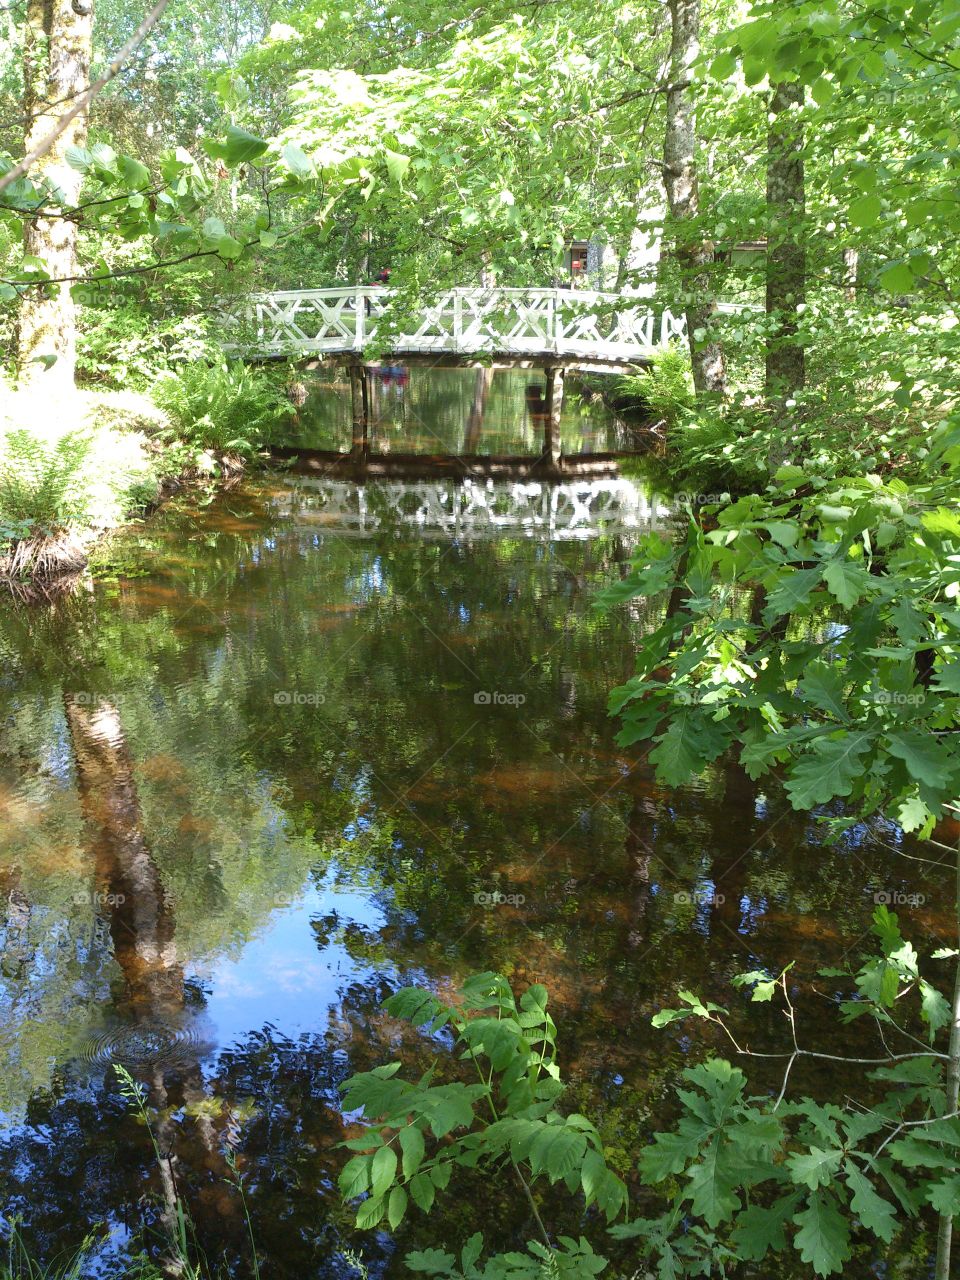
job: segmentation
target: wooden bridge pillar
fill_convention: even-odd
[[[561,446],[560,423],[563,400],[565,370],[561,367],[549,367],[545,370],[546,376],[546,386],[543,457],[552,467],[559,468],[561,461]]]
[[[369,393],[367,369],[361,365],[350,365],[352,413],[352,455],[359,457],[365,457],[368,451]]]

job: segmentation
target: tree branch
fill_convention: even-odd
[[[71,110],[61,117],[52,131],[29,153],[7,173],[0,178],[0,193],[27,174],[30,168],[47,153],[76,117],[86,110],[93,99],[118,73],[131,55],[139,46],[159,20],[170,0],[158,0],[155,5],[104,72],[77,100]]]

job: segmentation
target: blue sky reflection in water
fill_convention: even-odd
[[[209,1256],[238,1262],[246,1246],[235,1195],[224,1184],[224,1147],[236,1150],[266,1268],[272,1277],[349,1277],[341,1248],[361,1249],[374,1276],[403,1275],[396,1253],[494,1228],[498,1246],[522,1242],[527,1225],[508,1188],[464,1174],[437,1217],[410,1216],[395,1248],[385,1236],[357,1234],[333,1187],[346,1131],[335,1087],[349,1074],[402,1056],[408,1070],[455,1069],[441,1042],[402,1032],[379,1008],[397,984],[426,981],[447,993],[471,971],[491,967],[550,988],[572,1106],[595,1117],[616,1167],[628,1175],[636,1147],[670,1118],[670,1090],[688,1058],[719,1046],[700,1028],[654,1032],[649,1018],[684,985],[733,1006],[755,1048],[782,1048],[784,1029],[768,1007],[740,1003],[728,985],[736,971],[794,960],[806,976],[860,946],[876,892],[903,895],[902,917],[917,938],[945,936],[951,908],[946,876],[893,857],[889,829],[862,829],[833,849],[768,786],[761,796],[735,766],[719,763],[699,786],[671,794],[656,785],[641,753],[617,748],[606,695],[631,669],[637,636],[656,619],[656,603],[604,618],[591,608],[595,591],[624,569],[639,530],[667,517],[628,481],[565,486],[351,485],[280,480],[249,485],[203,509],[175,506],[116,545],[96,587],[40,620],[8,609],[0,619],[0,876],[5,917],[0,934],[0,1102],[11,1123],[0,1145],[2,1195],[43,1257],[72,1244],[105,1221],[157,1232],[162,1190],[149,1144],[110,1077],[109,1052],[126,1044]],[[805,1017],[826,1048],[838,1027],[827,990]],[[578,1231],[574,1200],[557,1204],[558,1226]],[[812,1064],[797,1087],[829,1083]]]

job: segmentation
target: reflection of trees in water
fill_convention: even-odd
[[[107,702],[84,706],[71,694],[65,701],[83,812],[87,821],[98,889],[97,900],[106,903],[114,957],[124,978],[113,999],[113,1011],[122,1021],[114,1038],[100,1052],[101,1059],[115,1054],[120,1061],[133,1057],[145,1087],[147,1104],[156,1114],[154,1130],[161,1156],[154,1174],[160,1187],[161,1223],[169,1238],[176,1235],[178,1190],[177,1128],[173,1121],[165,1060],[172,1046],[179,1060],[176,1072],[183,1101],[195,1108],[197,1137],[206,1155],[206,1165],[224,1178],[227,1170],[209,1112],[201,1104],[207,1095],[200,1064],[202,1037],[189,1025],[197,1013],[187,998],[183,960],[176,945],[176,922],[153,854],[146,839],[132,761],[117,708]],[[164,1269],[177,1276],[183,1268],[179,1258],[165,1256]]]
[[[527,413],[526,386],[535,375],[528,370],[434,369],[411,367],[408,381],[371,372],[372,402],[371,446],[375,452],[388,452],[537,454],[542,446],[542,423],[534,422]],[[349,382],[342,370],[318,370],[310,376],[315,389],[285,437],[286,442],[319,449],[346,449],[351,439],[351,406]],[[583,404],[571,395],[565,401],[560,433],[567,453],[622,447],[622,425],[601,405]]]
[[[94,707],[79,704],[75,696],[67,695],[66,706],[82,806],[90,831],[98,894],[110,905],[109,918],[114,955],[124,978],[123,998],[136,1020],[176,1016],[183,1011],[184,972],[175,942],[175,925],[157,867],[142,830],[142,818],[133,773],[133,764],[116,707],[104,702]]]
[[[606,691],[629,674],[636,635],[658,617],[655,602],[629,619],[596,617],[588,607],[594,588],[613,576],[624,549],[609,541],[557,547],[510,540],[467,547],[401,541],[390,532],[361,543],[270,526],[237,495],[202,517],[183,516],[159,562],[163,572],[77,604],[74,618],[12,641],[13,625],[0,619],[0,655],[18,651],[18,695],[0,694],[8,734],[0,755],[2,813],[46,832],[44,840],[18,852],[0,815],[0,870],[6,876],[8,929],[3,982],[19,1012],[42,993],[37,1015],[48,1029],[62,1003],[89,1016],[112,987],[113,1017],[191,1021],[193,994],[182,973],[198,961],[239,949],[316,867],[335,859],[341,881],[375,894],[384,922],[376,927],[327,912],[313,923],[318,947],[340,943],[370,978],[351,980],[333,1013],[317,1009],[317,1032],[294,1041],[269,1027],[223,1052],[206,1087],[195,1057],[166,1066],[149,1080],[161,1130],[211,1256],[240,1254],[239,1232],[218,1157],[231,1115],[209,1105],[211,1095],[236,1107],[253,1098],[256,1115],[239,1133],[241,1165],[249,1179],[256,1231],[275,1275],[345,1275],[333,1252],[348,1216],[331,1187],[342,1131],[333,1089],[344,1075],[403,1053],[412,1068],[424,1059],[425,1044],[398,1040],[376,1008],[386,989],[381,956],[407,975],[447,986],[473,968],[501,967],[519,984],[543,979],[553,992],[572,1100],[595,1115],[625,1171],[642,1136],[664,1123],[665,1087],[706,1040],[703,1027],[654,1033],[648,1016],[686,983],[730,1004],[729,975],[758,963],[779,964],[797,954],[808,973],[863,929],[865,878],[885,874],[886,855],[874,846],[823,848],[777,798],[763,802],[737,768],[716,767],[701,787],[673,796],[655,785],[640,756],[614,747]],[[81,1079],[56,1071],[5,1087],[30,1099],[31,1130],[0,1150],[0,1171],[30,1211],[37,1239],[64,1242],[108,1212],[137,1222],[136,1195],[156,1177],[143,1133],[126,1117],[111,1080]],[[439,1226],[411,1219],[410,1248],[466,1236],[502,1211],[503,1236],[522,1232],[490,1189],[470,1186]],[[91,937],[94,909],[66,906],[95,872],[96,887],[130,899]],[[743,1012],[754,1046],[780,1045],[781,1028],[766,1006]],[[50,948],[54,974],[39,982],[38,923],[55,917],[68,945]],[[485,910],[473,895],[495,888],[524,894],[521,907]],[[523,709],[476,704],[477,689],[524,692]],[[724,902],[682,904],[677,892],[712,889]],[[276,692],[323,693],[321,703],[275,702]],[[375,1238],[363,1238],[377,1268],[388,1263]]]

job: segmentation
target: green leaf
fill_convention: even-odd
[[[813,1145],[808,1152],[798,1153],[789,1157],[786,1163],[793,1181],[799,1185],[804,1185],[813,1190],[829,1184],[840,1167],[843,1156],[843,1150],[824,1150]]]
[[[119,158],[117,167],[121,177],[128,188],[132,190],[139,190],[148,186],[150,182],[150,173],[146,166],[132,157],[124,155]]]
[[[878,275],[878,281],[885,290],[892,294],[910,293],[915,288],[916,282],[913,271],[907,263],[897,263],[884,268]]]
[[[286,144],[281,151],[281,158],[292,175],[300,179],[306,179],[314,176],[314,167],[313,163],[300,147],[293,144]]]
[[[372,1194],[374,1198],[382,1196],[392,1185],[396,1176],[398,1161],[396,1153],[391,1146],[381,1146],[374,1155],[371,1168],[371,1180]]]
[[[950,662],[943,665],[937,670],[936,675],[937,689],[954,693],[960,693],[960,662]]]
[[[232,236],[227,234],[220,238],[217,244],[217,251],[219,256],[227,260],[234,260],[238,259],[242,256],[244,246]]]
[[[874,226],[878,221],[883,208],[882,200],[876,194],[869,194],[858,198],[852,202],[849,208],[849,217],[852,225],[862,228],[868,228]]]
[[[694,1212],[702,1216],[710,1227],[716,1227],[731,1218],[741,1206],[741,1200],[735,1189],[733,1172],[724,1156],[723,1148],[716,1142],[712,1142],[704,1151],[702,1160],[688,1169],[689,1189]]]
[[[851,1207],[858,1216],[862,1224],[879,1238],[888,1243],[892,1240],[897,1228],[896,1213],[890,1202],[878,1195],[868,1179],[852,1160],[846,1159],[843,1164],[847,1183],[853,1193]]]
[[[226,129],[225,141],[204,140],[203,146],[209,156],[220,159],[230,168],[254,161],[267,150],[269,144],[264,140],[239,127],[231,125]]]
[[[93,166],[93,157],[89,149],[71,146],[66,149],[65,158],[69,167],[85,175]]]
[[[870,574],[860,566],[852,562],[844,556],[830,560],[823,570],[823,578],[831,594],[846,608],[852,608],[866,591],[870,584]]]
[[[696,1157],[699,1151],[699,1141],[686,1134],[675,1132],[662,1132],[654,1134],[654,1141],[641,1150],[638,1157],[638,1165],[645,1181],[654,1185],[673,1175],[683,1172],[690,1160]]]
[[[842,671],[834,664],[815,662],[806,667],[803,677],[798,686],[798,690],[804,699],[819,709],[828,713],[837,719],[845,721],[849,719],[844,705],[845,680]]]
[[[733,53],[724,50],[712,62],[709,70],[712,78],[719,81],[726,80],[735,73],[737,66],[737,60]]]
[[[656,738],[657,745],[650,753],[650,761],[657,767],[657,778],[671,786],[682,785],[722,753],[728,743],[728,736],[721,727],[697,709],[681,710],[674,717],[665,733]]]
[[[763,527],[769,532],[772,540],[785,549],[791,549],[796,545],[800,534],[800,525],[795,521],[778,521],[767,521]]]
[[[534,1173],[545,1172],[551,1182],[556,1182],[575,1170],[579,1171],[587,1146],[587,1140],[583,1132],[573,1131],[561,1124],[549,1125],[545,1123],[531,1146],[527,1157]]]
[[[951,1020],[951,1005],[944,995],[922,978],[918,981],[921,995],[921,1016],[928,1026],[931,1044],[938,1030],[949,1025]]]
[[[955,1217],[960,1216],[960,1175],[954,1175],[943,1179],[927,1187],[927,1199],[937,1212],[944,1215],[951,1214]]]
[[[392,1231],[397,1229],[405,1214],[408,1203],[408,1194],[402,1186],[395,1186],[390,1194],[387,1209],[387,1220]]]
[[[359,1206],[356,1217],[356,1224],[359,1229],[369,1229],[377,1225],[383,1217],[386,1210],[386,1201],[385,1197],[372,1196]]]
[[[226,230],[224,222],[220,218],[214,217],[208,217],[204,222],[202,226],[202,232],[205,240],[215,242],[219,242],[226,234]]]
[[[809,750],[804,753],[790,771],[785,787],[795,809],[809,809],[828,802],[838,796],[849,796],[855,783],[863,774],[862,758],[872,745],[872,736],[866,733],[843,733],[840,737],[816,739]]]
[[[416,1173],[423,1159],[425,1147],[423,1135],[420,1129],[412,1125],[400,1131],[399,1136],[399,1141],[402,1152],[402,1168],[404,1177],[408,1179]]]
[[[384,158],[387,170],[392,181],[401,187],[411,164],[411,157],[391,150],[384,147]]]
[[[785,1224],[792,1219],[800,1200],[799,1193],[792,1193],[778,1199],[768,1208],[752,1204],[736,1217],[734,1225],[734,1238],[737,1254],[745,1260],[761,1261],[770,1250],[780,1253],[786,1249]]]
[[[436,1190],[432,1181],[426,1174],[418,1173],[412,1179],[409,1185],[409,1192],[418,1207],[425,1212],[429,1212],[434,1202]]]
[[[821,583],[821,568],[815,567],[810,569],[791,570],[775,589],[770,592],[767,599],[767,612],[776,617],[794,612],[800,605],[806,603],[812,591]]]
[[[341,1192],[345,1199],[352,1199],[364,1193],[370,1186],[370,1174],[371,1158],[367,1155],[357,1155],[347,1162],[339,1177],[338,1182]]]
[[[947,752],[934,735],[912,730],[888,734],[889,753],[904,762],[911,776],[917,781],[935,790],[942,790],[950,785],[952,771]]]
[[[478,1232],[469,1238],[464,1245],[461,1252],[461,1267],[465,1275],[473,1267],[482,1253],[483,1245],[483,1235]]]
[[[456,1264],[455,1256],[438,1249],[430,1249],[408,1253],[404,1260],[406,1266],[409,1270],[436,1276],[448,1276],[452,1274],[452,1270]]]
[[[851,1256],[848,1225],[838,1209],[834,1198],[819,1189],[809,1197],[807,1207],[794,1216],[793,1221],[800,1228],[795,1235],[795,1244],[800,1251],[802,1260],[812,1265],[817,1275],[826,1276],[842,1270],[842,1263]]]

